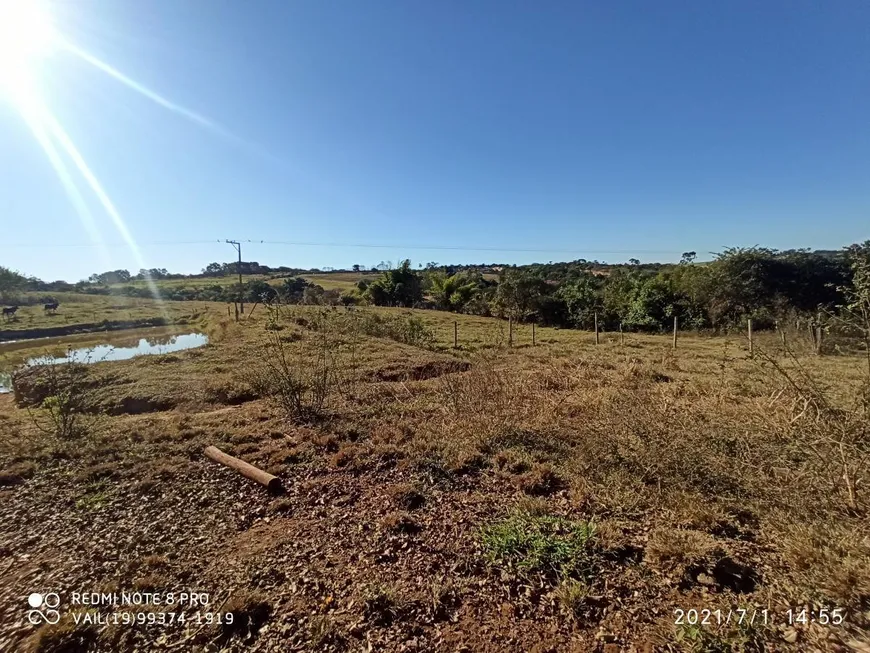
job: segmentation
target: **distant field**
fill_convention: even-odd
[[[343,292],[355,288],[357,283],[363,279],[374,280],[380,276],[380,272],[363,271],[359,272],[327,272],[298,275],[308,281],[321,286],[326,290],[338,290]],[[231,275],[222,277],[192,277],[173,279],[165,279],[154,281],[159,289],[199,289],[217,285],[222,287],[238,285],[238,277]],[[243,275],[243,283],[259,280],[265,281],[271,285],[277,287],[283,284],[285,277],[272,278],[272,275]],[[135,280],[125,283],[113,284],[112,288],[119,289],[130,287],[143,288],[147,287],[146,282],[142,280]],[[487,273],[482,276],[488,280],[497,280],[499,275],[492,273]]]
[[[22,304],[13,318],[0,320],[0,331],[12,331],[66,326],[105,321],[134,320],[164,316],[171,321],[190,312],[190,307],[196,305],[205,306],[206,302],[191,302],[186,305],[174,302],[158,302],[154,300],[120,296],[91,295],[71,293],[50,293],[59,303],[58,309],[53,313],[45,312],[43,303],[35,303],[31,305]],[[48,293],[24,293],[24,301],[34,301],[47,295]]]
[[[163,279],[155,281],[158,288],[176,289],[181,288],[202,288],[215,285],[224,286],[238,285],[238,276],[226,276],[224,277],[193,277],[174,279]],[[270,279],[268,275],[243,275],[243,282],[258,280],[264,280],[269,281],[273,286],[281,283],[283,279]],[[130,282],[112,285],[113,288],[122,288],[128,286],[143,288],[147,287],[145,280],[135,280]]]
[[[311,282],[318,284],[327,290],[336,289],[342,291],[353,289],[360,279],[367,278],[372,279],[378,277],[380,273],[362,272],[335,272],[298,275]],[[238,285],[238,276],[225,276],[223,277],[193,277],[173,279],[162,279],[155,282],[159,289],[198,289],[216,285],[221,287]],[[262,280],[276,287],[283,284],[285,277],[274,278],[270,275],[243,275],[242,279],[244,283],[258,280]],[[135,280],[125,283],[115,284],[111,287],[118,289],[131,286],[138,288],[147,288],[146,282],[142,280]]]
[[[360,280],[365,279],[376,279],[381,273],[369,273],[337,272],[335,273],[326,273],[306,275],[303,277],[307,280],[321,286],[326,290],[330,290],[334,289],[344,291],[353,289]]]

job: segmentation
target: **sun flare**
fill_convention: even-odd
[[[31,81],[32,67],[37,61],[50,54],[60,43],[47,6],[41,0],[0,0],[0,84],[14,88],[26,85]]]

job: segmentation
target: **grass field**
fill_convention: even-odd
[[[332,273],[306,274],[300,276],[311,282],[320,285],[326,290],[337,289],[341,291],[353,289],[359,280],[366,278],[371,279],[377,278],[378,274],[369,272],[336,272]],[[238,277],[230,275],[222,277],[183,278],[177,279],[162,279],[155,282],[159,289],[199,289],[214,285],[225,286],[238,286]],[[284,278],[273,278],[269,275],[243,275],[243,282],[262,280],[276,287],[284,283]],[[146,282],[141,280],[136,280],[123,284],[115,284],[119,288],[130,286],[141,288],[147,288]]]
[[[380,273],[363,272],[359,273],[354,273],[337,272],[333,273],[328,273],[304,275],[304,279],[321,286],[326,290],[331,290],[336,289],[342,291],[354,289],[359,281],[364,279],[373,280],[379,277]]]
[[[47,293],[24,293],[23,298],[28,304],[22,303],[13,318],[0,320],[0,332],[9,331],[21,331],[54,327],[60,327],[119,320],[134,320],[165,316],[169,321],[188,314],[197,307],[202,308],[206,302],[193,302],[186,304],[175,302],[157,302],[151,299],[143,299],[120,296],[103,296],[61,292],[51,294],[60,304],[55,312],[46,312],[42,303],[36,301]]]
[[[543,328],[518,325],[510,344],[506,322],[431,311],[283,307],[279,314],[263,309],[238,324],[227,319],[222,305],[176,302],[173,310],[211,338],[203,348],[87,367],[85,373],[34,369],[16,378],[17,397],[0,394],[0,546],[5,562],[0,603],[0,650],[54,650],[83,641],[109,650],[161,650],[164,646],[271,650],[670,651],[859,650],[868,643],[870,596],[867,414],[859,405],[867,386],[866,360],[856,356],[813,356],[801,335],[787,334],[788,352],[777,334],[757,334],[752,358],[745,339],[681,335],[674,350],[669,335],[601,334]],[[65,598],[78,591],[179,591],[192,585],[209,594],[218,611],[233,613],[235,625],[96,627],[77,625],[68,611],[57,626],[19,628],[21,601],[35,587],[51,587]],[[201,454],[211,444],[283,478],[286,492],[280,498]],[[61,404],[41,401],[54,388],[73,388],[79,434],[61,437],[51,415]],[[844,616],[842,623],[789,623],[788,610],[804,606]],[[679,615],[691,609],[767,615],[698,625]],[[68,297],[70,317],[113,312],[112,299],[87,297],[79,305]],[[142,302],[129,310],[156,311],[158,306]],[[55,319],[34,313],[34,326]]]
[[[195,277],[171,279],[160,279],[155,281],[156,288],[172,288],[176,289],[183,288],[202,288],[215,285],[222,286],[237,286],[239,281],[238,276],[232,275],[220,277]],[[262,280],[266,281],[273,285],[281,284],[284,279],[272,279],[270,275],[243,275],[243,282]],[[117,284],[113,287],[122,288],[126,286],[131,286],[139,288],[147,288],[147,282],[143,280],[134,280],[127,283]]]

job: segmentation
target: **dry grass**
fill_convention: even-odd
[[[595,628],[609,619],[601,606],[618,594],[635,617],[617,626],[626,637],[665,636],[674,647],[729,646],[737,641],[779,643],[780,632],[680,632],[648,615],[700,601],[722,606],[758,602],[779,610],[809,602],[847,609],[851,627],[866,628],[870,606],[870,490],[868,416],[859,400],[868,389],[860,359],[847,356],[804,356],[796,345],[789,354],[775,334],[758,334],[754,359],[741,338],[682,337],[673,351],[666,336],[626,334],[625,343],[606,334],[597,348],[590,333],[539,328],[534,348],[523,325],[515,332],[515,348],[507,347],[503,322],[436,312],[416,312],[435,333],[435,351],[344,330],[347,312],[301,307],[285,317],[281,332],[265,331],[265,312],[237,325],[207,318],[213,343],[160,366],[146,359],[93,366],[100,397],[92,410],[113,413],[107,428],[72,450],[36,433],[9,397],[0,397],[5,437],[0,444],[0,468],[14,488],[55,465],[60,456],[79,467],[79,492],[105,476],[101,463],[117,463],[119,478],[134,478],[149,493],[198,464],[202,446],[213,443],[262,466],[290,473],[317,510],[327,511],[335,501],[338,524],[358,510],[384,535],[409,547],[433,531],[431,520],[453,496],[487,506],[464,514],[451,535],[458,560],[439,550],[436,568],[446,573],[423,601],[428,619],[445,619],[459,608],[462,583],[504,582],[507,587],[491,605],[482,598],[475,608],[486,622],[507,601],[530,620],[549,618],[568,629]],[[269,337],[279,337],[293,365],[302,367],[318,360],[316,320],[334,320],[331,346],[345,361],[328,415],[315,424],[292,424],[246,383],[246,374],[267,353]],[[374,585],[354,600],[360,622],[377,629],[394,628],[406,609],[389,589]],[[262,625],[257,601],[238,607],[246,628],[224,635],[249,637]],[[351,498],[328,495],[330,481],[356,477],[363,489]],[[274,519],[292,520],[306,506],[277,499],[266,511]],[[309,624],[312,642],[340,640],[330,620]],[[147,415],[112,407],[134,405],[136,399],[155,409]],[[452,351],[453,320],[459,320],[460,350]],[[366,309],[378,314],[405,314],[388,309]],[[361,588],[373,578],[354,578]],[[164,480],[160,468],[174,470]]]
[[[0,321],[0,332],[59,327],[71,327],[82,324],[96,324],[106,321],[124,321],[160,317],[165,317],[168,322],[190,318],[193,313],[213,312],[216,316],[225,313],[225,306],[219,303],[197,302],[158,302],[152,299],[144,299],[121,296],[88,295],[73,293],[23,293],[22,303],[13,320]],[[46,312],[41,301],[47,295],[59,300],[59,308],[53,313]]]

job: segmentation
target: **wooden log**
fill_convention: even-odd
[[[282,484],[279,478],[251,465],[248,463],[225,453],[216,447],[212,446],[208,446],[204,451],[205,455],[214,460],[237,471],[244,476],[259,483],[267,488],[272,493],[276,494],[282,491]]]

